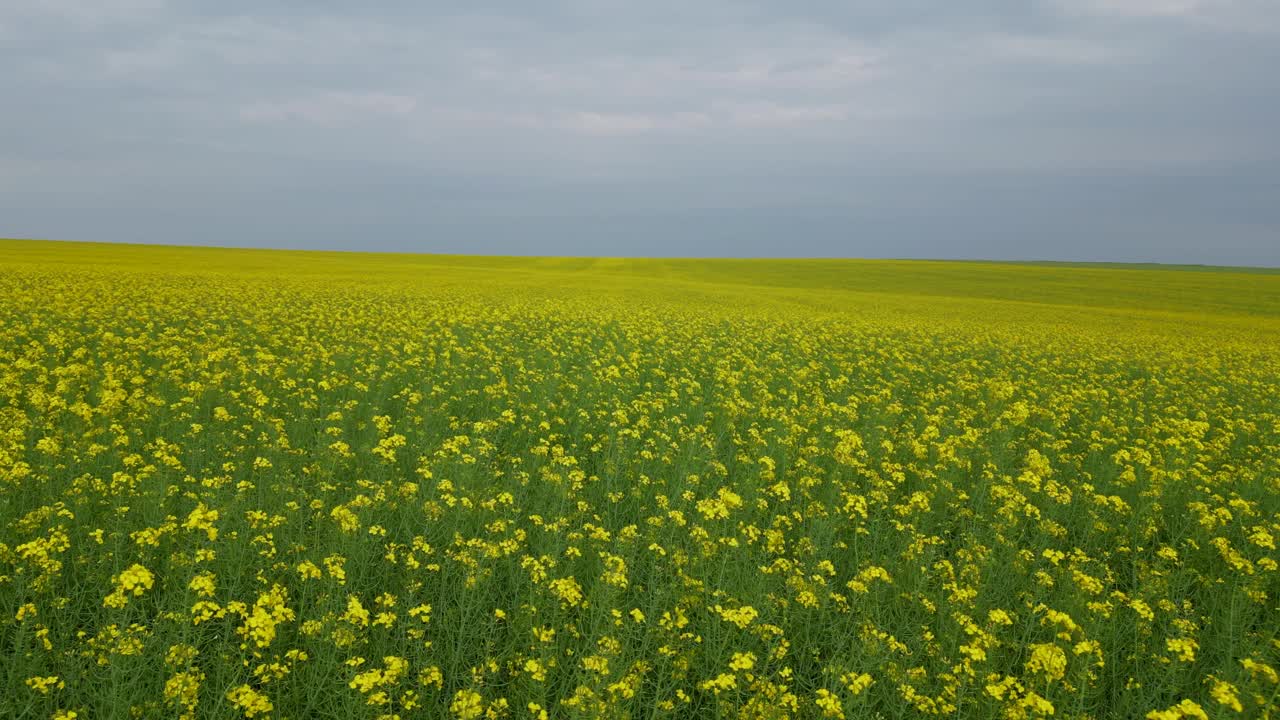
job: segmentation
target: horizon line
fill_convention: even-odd
[[[0,242],[39,243],[189,250],[229,250],[274,253],[324,253],[421,257],[518,259],[693,261],[752,261],[819,262],[824,261],[938,263],[984,263],[989,264],[1086,266],[1101,269],[1129,269],[1174,270],[1182,268],[1207,270],[1280,272],[1280,265],[1221,265],[1205,263],[1173,263],[1154,260],[1069,260],[1045,258],[1037,259],[1002,259],[978,257],[892,257],[850,256],[716,255],[700,256],[513,254],[439,252],[398,250],[363,250],[339,248],[300,248],[296,247],[188,244],[169,242],[162,243],[54,238],[11,237],[0,236]]]

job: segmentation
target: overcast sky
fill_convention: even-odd
[[[0,0],[0,236],[164,243],[510,254],[816,256],[1102,260],[1280,265],[1280,1],[1276,0],[823,0],[808,2],[704,0],[343,3],[331,0],[170,2],[157,0]]]

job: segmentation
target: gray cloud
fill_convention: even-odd
[[[1280,265],[1280,213],[1269,200],[1280,187],[1280,95],[1267,69],[1280,66],[1280,8],[1271,0],[997,0],[960,6],[913,0],[885,3],[819,1],[784,5],[757,1],[472,3],[442,9],[409,2],[382,3],[376,11],[333,2],[201,3],[157,0],[43,1],[0,8],[0,93],[14,111],[0,112],[0,234],[128,241],[504,253],[835,255],[1155,260]]]

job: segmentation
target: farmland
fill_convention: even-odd
[[[1221,269],[892,261],[650,260],[351,254],[0,241],[0,718],[910,718],[1255,718],[1280,712],[1280,273]]]

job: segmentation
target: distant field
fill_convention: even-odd
[[[697,260],[483,257],[205,249],[0,240],[0,718],[11,718],[620,718],[1246,718],[1276,716],[1280,691],[1280,272],[1230,268],[846,260]]]

